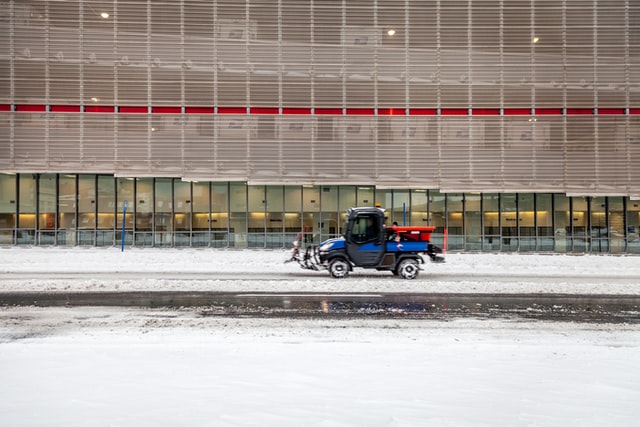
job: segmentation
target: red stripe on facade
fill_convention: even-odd
[[[315,114],[318,115],[342,115],[343,110],[340,108],[315,108]]]
[[[269,115],[278,115],[279,113],[279,108],[277,107],[250,107],[249,110],[249,114],[255,114],[262,115],[260,114]]]
[[[469,109],[455,108],[444,108],[440,110],[440,114],[444,116],[467,116],[469,113]]]
[[[492,109],[494,108],[480,108],[476,109],[472,109],[472,115],[477,116],[475,115],[482,116],[487,116],[500,115],[500,109],[498,108]]]
[[[529,108],[506,108],[504,109],[503,110],[503,114],[506,115],[531,115],[531,109]]]
[[[185,107],[185,114],[213,114],[215,111],[214,107]]]
[[[118,111],[119,113],[128,114],[142,114],[147,113],[149,112],[149,108],[145,106],[120,106],[118,107]]]
[[[378,115],[387,116],[397,116],[406,115],[406,109],[404,108],[396,108],[390,107],[392,108],[379,108],[378,111]]]
[[[624,115],[625,113],[625,109],[619,108],[598,108],[597,112],[599,116],[600,115]]]
[[[247,114],[247,108],[245,107],[218,107],[218,114]]]
[[[64,112],[77,113],[81,111],[81,107],[77,105],[51,105],[50,107],[50,111],[53,112]]]
[[[157,114],[180,114],[182,113],[182,109],[181,107],[169,106],[159,106],[157,107],[152,107],[152,113]]]
[[[35,105],[22,104],[18,105],[15,105],[15,111],[22,112],[45,112],[47,111],[47,107],[48,106],[39,104]]]
[[[433,116],[437,115],[437,109],[433,108],[413,108],[409,109],[409,115],[414,116]]]
[[[61,112],[78,113],[82,112],[95,113],[112,113],[117,112],[127,114],[178,114],[212,114],[228,114],[245,115],[249,114],[264,115],[329,115],[372,116],[376,115],[385,116],[434,116],[439,114],[443,116],[491,116],[500,115],[501,110],[503,116],[534,115],[548,115],[552,116],[573,115],[640,115],[640,108],[502,108],[443,108],[439,110],[435,108],[396,108],[392,107],[380,108],[337,108],[323,107],[319,108],[305,107],[256,107],[228,106],[215,107],[211,106],[157,106],[153,107],[139,106],[71,105],[21,104],[0,104],[0,112]]]
[[[375,113],[375,109],[371,108],[347,108],[346,111],[346,115],[374,115]]]
[[[594,114],[594,110],[591,108],[567,108],[566,110],[566,114],[569,115],[590,115]]]
[[[85,112],[94,113],[112,113],[116,110],[114,106],[106,106],[92,105],[88,105],[90,106],[85,106],[84,110]]]
[[[311,108],[293,107],[283,107],[282,110],[282,114],[285,115],[311,115]]]
[[[536,108],[535,111],[535,115],[562,115],[563,113],[563,109],[561,108]]]

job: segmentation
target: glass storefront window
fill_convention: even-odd
[[[378,205],[386,211],[387,220],[390,224],[393,220],[391,218],[393,215],[393,203],[394,191],[390,189],[375,189],[375,201],[374,205]]]
[[[607,201],[605,197],[593,197],[591,200],[589,237],[591,244],[591,251],[596,252],[609,252],[609,227],[607,213]]]
[[[249,186],[242,182],[234,183],[189,182],[176,178],[125,178],[88,174],[0,174],[0,189],[4,197],[0,201],[0,244],[118,245],[120,241],[124,200],[128,201],[127,212],[126,243],[138,246],[187,246],[288,248],[298,232],[307,226],[306,243],[317,243],[338,235],[347,209],[358,205],[374,193],[378,202],[386,201],[387,221],[403,222],[406,208],[408,225],[432,225],[436,227],[431,239],[435,245],[444,247],[445,229],[448,237],[446,247],[450,250],[475,250],[640,253],[640,202],[624,197],[569,197],[563,194],[503,193],[441,193],[436,190],[376,190],[372,194],[367,187],[343,186]]]
[[[555,249],[556,252],[566,252],[571,250],[572,246],[572,232],[571,223],[570,200],[566,195],[560,194],[554,194],[553,199],[554,207],[553,218],[555,230],[554,229]]]
[[[110,176],[98,176],[97,193],[97,205],[96,210],[97,214],[96,227],[96,244],[99,246],[109,246],[114,244],[115,240],[115,227],[116,223],[115,218],[116,204],[115,181],[114,177]]]
[[[609,218],[608,221],[610,242],[609,246],[612,253],[622,253],[626,251],[625,228],[625,222],[624,199],[621,197],[608,197],[608,214]]]
[[[554,247],[553,213],[552,210],[552,194],[536,194],[536,211],[537,243],[537,251],[553,251]]]
[[[250,247],[265,247],[265,197],[265,186],[248,186],[247,189],[248,195],[247,199],[248,203],[248,237],[247,245]]]
[[[191,183],[183,181],[179,179],[173,179],[174,203],[173,226],[175,231],[174,242],[174,246],[190,246],[191,224],[191,210],[192,206],[191,193]]]
[[[631,200],[627,202],[626,223],[627,250],[628,252],[635,253],[640,253],[640,200]]]
[[[40,245],[50,245],[55,244],[55,231],[58,227],[56,215],[57,189],[56,174],[41,174],[38,180],[38,236],[37,243]]]
[[[465,250],[477,251],[482,250],[482,223],[481,200],[481,194],[465,194],[464,201],[464,221],[465,243]]]
[[[285,239],[288,245],[293,241],[295,237],[302,229],[302,216],[301,212],[302,208],[302,187],[298,186],[284,186],[284,217]]]
[[[346,210],[352,207],[356,207],[357,203],[356,191],[356,187],[348,186],[340,186],[339,189],[339,200],[338,211],[340,216],[339,221],[340,233],[342,232],[341,229],[346,219]]]
[[[78,180],[78,230],[93,230],[96,225],[96,175],[79,175]]]
[[[483,250],[500,250],[501,245],[500,232],[500,225],[499,221],[500,215],[499,205],[500,199],[500,194],[486,193],[482,195],[483,221]]]
[[[303,192],[303,228],[307,230],[307,240],[308,244],[311,236],[318,232],[319,232],[318,227],[321,223],[321,205],[320,186],[303,186],[302,190]]]
[[[71,246],[75,245],[76,237],[76,175],[65,174],[59,175],[58,182],[58,231],[56,241],[57,245],[66,245]]]
[[[116,234],[116,244],[122,244],[121,232],[124,214],[124,209],[125,201],[127,204],[127,208],[125,224],[125,244],[133,244],[134,217],[137,210],[137,204],[134,198],[134,188],[135,180],[132,178],[118,178],[116,182],[117,211]]]
[[[535,251],[537,246],[535,206],[534,199],[535,195],[531,193],[520,193],[518,196],[518,213],[516,226],[517,228],[517,234],[519,237],[519,251]]]
[[[357,187],[357,207],[370,207],[374,206],[375,201],[374,194],[374,187]]]
[[[500,201],[500,215],[501,219],[500,223],[502,240],[502,246],[500,250],[512,252],[518,250],[518,214],[516,204],[516,194],[501,194]]]
[[[338,236],[339,230],[341,225],[339,221],[338,201],[339,187],[335,186],[322,186],[321,191],[322,217],[320,225],[320,235],[318,239],[319,242]]]
[[[226,183],[212,183],[211,186],[211,231],[211,246],[216,247],[225,247],[231,245],[229,233],[234,230],[230,230],[229,217],[229,201],[230,197],[229,190],[229,185]]]
[[[229,245],[238,248],[248,247],[247,236],[247,186],[243,183],[230,183],[229,201],[230,205],[230,210],[229,228],[230,234],[229,239]]]
[[[431,225],[429,216],[428,207],[427,190],[416,189],[411,191],[411,208],[409,224],[416,226],[426,226]]]
[[[34,174],[20,174],[18,181],[19,188],[18,205],[18,214],[17,225],[16,244],[35,244],[36,212],[36,203],[37,199],[36,188],[36,180],[37,176]]]
[[[153,242],[152,238],[153,234],[153,215],[154,207],[153,178],[135,178],[135,215],[134,244],[137,246],[152,246]],[[131,209],[131,203],[129,203],[129,212]],[[164,206],[164,199],[160,204]]]
[[[587,198],[583,197],[572,197],[572,208],[571,215],[573,238],[573,246],[572,250],[575,252],[589,252],[587,232],[588,216]]]
[[[16,210],[17,206],[16,201],[16,175],[12,174],[4,174],[0,173],[0,194],[3,194],[0,198],[0,244],[13,244],[13,230],[16,226]]]
[[[192,234],[191,241],[192,246],[201,247],[205,247],[209,245],[210,237],[209,229],[211,220],[210,207],[210,192],[209,183],[205,182],[192,182],[192,192],[191,207],[192,211],[191,218]]]
[[[281,248],[285,243],[283,235],[284,227],[284,190],[283,186],[266,186],[266,200],[265,204],[266,212],[266,241],[265,246],[268,248]]]
[[[172,187],[173,179],[169,178],[155,178],[155,191],[152,195],[152,198],[155,199],[155,213],[151,212],[154,229],[154,239],[153,246],[171,246],[173,233],[173,191]],[[136,231],[136,237],[138,234],[136,229]],[[142,188],[146,187],[144,184]]]
[[[39,215],[38,225],[38,229],[43,230],[54,230],[56,227],[56,200],[57,196],[56,181],[56,174],[43,174],[39,176],[38,187],[38,211]]]
[[[410,225],[411,211],[411,205],[410,192],[407,190],[393,190],[392,205],[391,212],[387,212],[388,221],[389,225],[395,221],[400,225]],[[383,208],[388,205],[382,205]]]
[[[463,211],[463,193],[450,193],[446,195],[446,200],[448,239],[448,248],[454,250],[460,250],[464,248],[464,234]]]
[[[438,191],[436,190],[429,190],[428,196],[429,204],[430,220],[431,220],[430,224],[436,227],[432,236],[432,242],[443,249],[448,249],[448,242],[444,242],[444,233],[447,226],[446,221],[446,196]]]

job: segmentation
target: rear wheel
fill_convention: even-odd
[[[328,269],[332,277],[337,278],[345,278],[348,274],[350,269],[349,265],[346,260],[340,258],[336,258],[329,263]]]
[[[401,261],[398,267],[397,271],[400,277],[404,279],[414,279],[418,276],[419,270],[418,262],[413,259],[406,259]]]

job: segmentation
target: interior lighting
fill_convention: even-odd
[[[390,36],[394,36],[396,33],[395,29],[391,28],[392,29],[388,29],[387,34]]]
[[[103,19],[108,19],[110,16],[110,14],[106,12],[101,12],[100,15]]]
[[[539,40],[539,37],[535,36],[534,38],[533,36],[533,42],[534,44],[539,42],[540,38]]]

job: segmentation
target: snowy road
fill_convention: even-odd
[[[350,280],[372,279],[381,280],[391,280],[395,283],[402,280],[387,272],[377,272],[369,270],[357,270],[351,273],[347,279],[334,279],[329,277],[329,273],[325,271],[295,271],[289,272],[227,272],[223,271],[209,272],[185,272],[181,271],[143,272],[51,272],[42,273],[34,272],[6,273],[0,277],[0,281],[27,280],[42,280],[61,282],[95,280],[113,281],[136,280],[173,280],[206,281],[210,280],[223,281],[296,281],[333,282],[337,280],[344,280],[344,284],[348,284]],[[639,284],[640,276],[636,275],[594,275],[586,277],[570,277],[560,274],[518,274],[464,273],[447,272],[446,274],[438,274],[423,271],[419,277],[414,280],[399,283],[427,285],[432,282],[442,283],[446,282],[457,283],[463,281],[481,283],[493,282],[510,283],[526,282],[545,283],[555,283],[559,281],[578,284],[601,284],[604,280],[609,284]]]
[[[457,318],[502,319],[531,319],[582,322],[600,322],[640,324],[640,296],[626,295],[495,294],[365,293],[297,293],[281,292],[275,293],[195,292],[163,291],[111,292],[0,292],[0,306],[74,307],[97,307],[179,308],[194,307],[202,316],[225,316],[298,318],[307,317],[325,318],[366,317],[412,319],[453,319]]]
[[[304,270],[294,263],[284,264],[290,252],[282,250],[145,249],[133,249],[122,252],[115,248],[13,248],[0,248],[0,292],[25,291],[69,292],[120,291],[296,292],[303,293],[359,292],[392,293],[471,293],[494,294],[506,293],[611,294],[640,295],[640,256],[601,256],[486,254],[447,254],[446,263],[440,264],[427,263],[416,280],[401,280],[387,272],[357,269],[345,280],[332,279],[327,272]]]
[[[603,322],[545,321],[541,301],[558,294],[591,302],[608,298],[629,300],[640,298],[640,257],[483,254],[448,254],[446,264],[428,265],[417,281],[400,280],[385,273],[358,271],[345,280],[333,280],[324,272],[307,272],[283,262],[289,251],[140,249],[121,252],[116,248],[0,248],[0,294],[47,294],[63,300],[68,294],[97,298],[112,294],[188,295],[199,292],[271,299],[280,311],[294,305],[297,294],[329,312],[346,308],[330,298],[349,297],[363,315],[336,317],[310,316],[288,317],[270,316],[268,306],[256,316],[222,316],[216,306],[159,308],[75,306],[44,307],[0,305],[0,424],[18,427],[79,426],[279,426],[411,427],[428,425],[473,427],[526,425],[544,427],[575,425],[595,427],[636,425],[640,414],[640,322]],[[537,305],[518,308],[520,315],[472,317],[411,317],[419,310],[430,306],[419,298],[447,299],[453,294],[460,298],[493,298],[486,310],[496,312],[495,300],[534,295]],[[413,304],[400,306],[375,304],[384,297],[409,299]],[[571,311],[573,307],[551,304],[551,313]],[[479,310],[477,304],[466,302],[468,311]],[[396,311],[402,315],[390,318],[383,313]]]

